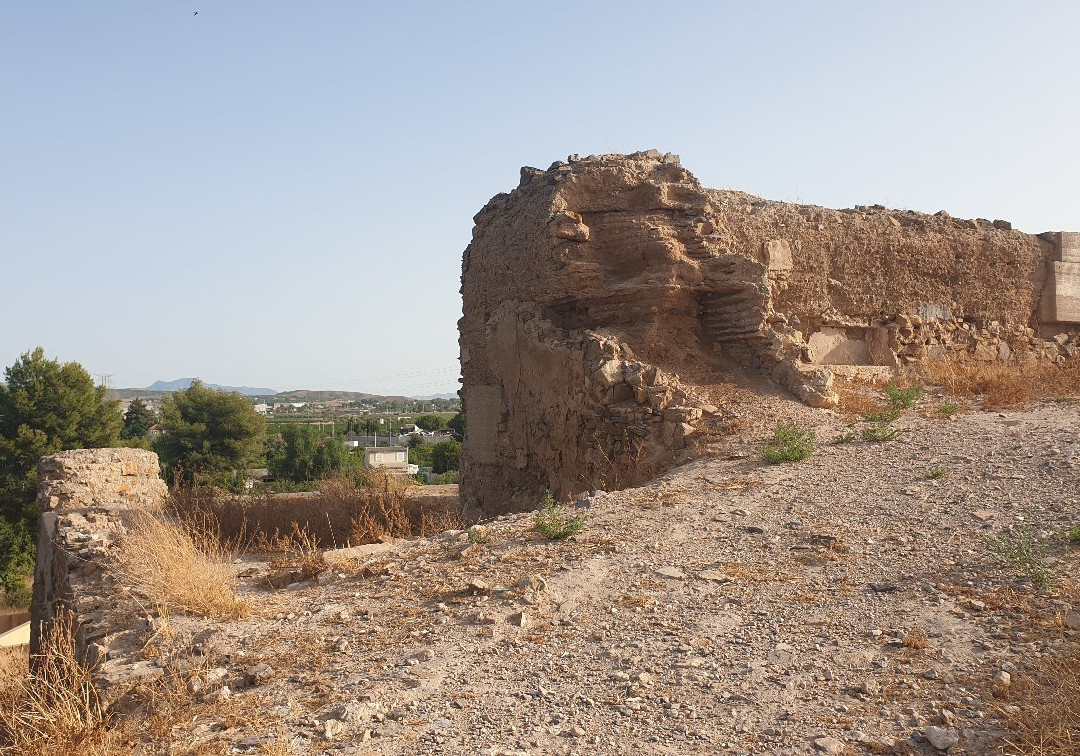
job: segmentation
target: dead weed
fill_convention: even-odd
[[[964,397],[982,397],[983,407],[992,410],[1023,407],[1033,401],[1044,399],[1064,399],[1080,395],[1080,359],[1073,358],[1061,365],[1040,362],[1025,364],[1010,362],[980,362],[972,360],[929,361],[918,370],[921,380],[942,386],[949,395]]]
[[[328,565],[316,538],[306,528],[302,528],[294,522],[290,533],[283,535],[276,533],[267,542],[266,549],[277,554],[270,560],[269,565],[272,571],[268,579],[272,587],[280,588],[293,583],[309,580],[327,571]]]
[[[107,716],[88,669],[78,658],[70,613],[64,613],[51,622],[40,653],[34,656],[29,668],[0,682],[0,754],[24,756],[69,753],[87,754],[91,756],[111,756],[123,752],[107,728]]]
[[[1012,705],[1003,709],[1011,735],[1005,740],[1004,753],[1019,756],[1062,756],[1080,753],[1080,648],[1074,647],[1062,655],[1051,658],[1029,675],[1022,676],[1012,689]]]
[[[146,598],[151,606],[164,611],[175,609],[210,618],[238,618],[248,614],[248,607],[238,599],[232,565],[233,554],[222,545],[219,537],[207,520],[182,522],[162,512],[132,511],[127,533],[116,551],[115,573],[120,582]]]

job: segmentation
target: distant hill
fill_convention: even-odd
[[[386,396],[360,392],[329,390],[293,390],[278,393],[273,398],[278,401],[320,401],[335,400],[358,401],[411,401],[411,397],[397,396]]]
[[[204,383],[207,387],[217,390],[237,393],[247,396],[272,396],[278,393],[275,389],[243,386],[238,387],[209,383]],[[157,381],[148,387],[148,391],[161,392],[172,392],[186,390],[191,384],[194,378],[182,378],[171,381]]]
[[[206,386],[219,390],[228,391],[269,402],[313,402],[335,400],[341,400],[355,402],[405,402],[428,401],[439,399],[454,400],[458,398],[456,393],[446,393],[417,397],[410,397],[399,395],[381,395],[363,392],[332,390],[310,390],[302,389],[278,392],[273,389],[243,386],[238,387],[207,383]],[[193,378],[185,378],[172,381],[157,381],[148,388],[110,388],[107,393],[111,398],[128,400],[136,398],[151,399],[158,399],[169,393],[183,390],[189,387]]]

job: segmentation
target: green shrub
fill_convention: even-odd
[[[861,435],[864,440],[875,443],[882,443],[891,441],[898,437],[900,433],[900,429],[894,428],[885,423],[878,423],[862,430]]]
[[[562,540],[575,535],[583,529],[587,518],[585,513],[574,515],[568,514],[565,508],[557,503],[551,493],[546,491],[541,510],[537,512],[535,520],[535,528],[542,535],[550,540]]]
[[[1074,525],[1065,532],[1065,540],[1071,545],[1080,546],[1080,525]]]
[[[771,464],[799,461],[809,458],[813,452],[815,437],[813,431],[805,431],[798,428],[781,423],[774,427],[772,441],[766,443],[764,447],[764,459]]]
[[[960,411],[961,407],[958,403],[946,402],[939,405],[938,410],[941,414],[947,417],[951,417]]]
[[[884,425],[892,422],[898,419],[901,415],[901,410],[895,407],[892,407],[873,412],[863,413],[862,417],[865,421]]]
[[[950,471],[947,467],[936,466],[927,469],[924,473],[924,477],[933,480],[939,479],[947,476]]]
[[[998,557],[1002,563],[1030,579],[1037,587],[1048,587],[1053,583],[1051,573],[1045,562],[1043,546],[1029,529],[1019,528],[1012,531],[1003,531],[1000,535],[986,537],[986,544],[989,551]]]
[[[893,382],[886,387],[885,392],[892,406],[898,409],[910,409],[922,395],[922,386],[919,384],[915,384],[904,389],[902,389]]]

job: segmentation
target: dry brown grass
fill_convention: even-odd
[[[920,651],[932,648],[925,631],[920,628],[912,628],[905,636],[902,642],[902,647],[915,651]]]
[[[210,489],[188,490],[178,489],[171,492],[169,508],[185,519],[207,517],[217,523],[222,543],[248,550],[273,550],[274,538],[290,538],[295,532],[303,532],[324,549],[361,545],[374,542],[385,536],[400,537],[431,534],[459,526],[456,497],[445,497],[446,501],[424,496],[424,487],[415,486],[411,480],[373,470],[358,480],[343,478],[322,481],[317,492],[298,494],[266,494],[232,496]]]
[[[1073,648],[1069,652],[1048,661],[1031,675],[1023,678],[1016,684],[1011,697],[1016,709],[1006,709],[1007,721],[1012,734],[1006,741],[1003,753],[1019,756],[1062,756],[1080,753],[1080,648]]]
[[[875,389],[849,383],[838,388],[839,403],[837,409],[842,413],[849,416],[854,415],[860,416],[869,413],[879,412],[887,408],[888,404],[880,392]]]
[[[1027,364],[962,360],[928,362],[919,369],[919,377],[926,382],[941,385],[949,395],[963,397],[981,397],[984,407],[991,410],[1022,407],[1036,400],[1080,397],[1080,359],[1072,359],[1061,366],[1042,362]]]
[[[115,575],[122,583],[147,600],[151,606],[165,612],[177,610],[211,618],[235,618],[247,615],[248,607],[238,599],[232,565],[233,553],[221,545],[220,537],[208,518],[192,518],[182,521],[161,512],[132,511],[129,530],[120,543],[116,553]]]
[[[272,587],[279,588],[292,583],[309,580],[327,571],[328,565],[316,538],[310,533],[294,523],[292,532],[286,535],[275,534],[266,544],[265,549],[277,553],[270,561],[271,573],[269,580]]]
[[[0,754],[15,756],[43,756],[63,753],[105,756],[123,752],[107,729],[107,717],[88,670],[78,659],[70,613],[57,617],[51,624],[49,632],[43,640],[41,653],[34,659],[34,667],[0,681]]]
[[[349,530],[346,545],[357,545],[375,542],[384,537],[405,537],[419,531],[420,523],[414,521],[406,510],[407,482],[401,478],[383,473],[376,473],[360,484],[350,480],[343,479],[324,481],[320,488],[321,499],[327,508],[347,513],[349,517]]]

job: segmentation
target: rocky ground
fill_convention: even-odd
[[[316,579],[275,590],[267,588],[268,563],[246,556],[237,567],[256,616],[232,623],[170,618],[172,641],[196,650],[203,670],[194,682],[200,699],[183,725],[156,736],[160,744],[237,753],[591,753],[606,754],[997,753],[1012,686],[1044,658],[1080,641],[1080,598],[1071,581],[1079,555],[1060,534],[1080,522],[1080,404],[1047,403],[1014,413],[964,412],[948,420],[933,410],[942,399],[929,396],[895,424],[904,432],[888,443],[829,443],[851,429],[842,415],[778,400],[765,402],[773,416],[785,415],[817,430],[816,453],[807,461],[767,466],[760,457],[765,422],[716,440],[701,458],[637,489],[591,495],[572,510],[588,517],[582,533],[566,541],[549,541],[535,531],[533,514],[508,515],[469,531],[328,554],[333,568]],[[1046,560],[1003,563],[986,543],[1007,530],[1044,543]],[[1039,586],[1040,563],[1054,575],[1052,587]]]

